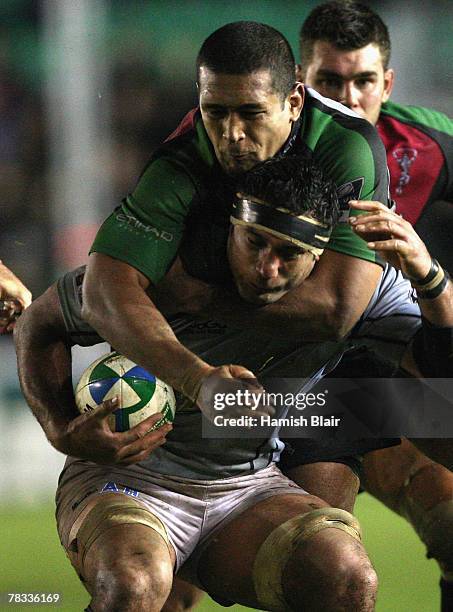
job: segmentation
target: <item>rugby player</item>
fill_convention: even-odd
[[[228,229],[233,177],[274,155],[307,151],[339,188],[345,221],[336,226],[326,252],[308,281],[293,294],[298,306],[297,317],[290,311],[294,301],[286,297],[253,311],[255,329],[275,328],[278,323],[287,324],[306,339],[336,339],[345,335],[353,326],[366,308],[381,276],[382,269],[375,254],[353,233],[346,220],[350,213],[347,203],[350,199],[376,200],[388,204],[388,188],[385,152],[374,128],[367,122],[305,90],[294,78],[293,54],[285,38],[271,27],[253,22],[236,22],[220,28],[204,42],[197,59],[197,73],[200,108],[191,112],[170,139],[156,151],[133,192],[103,224],[93,245],[84,286],[84,316],[102,336],[133,359],[150,365],[163,341],[162,319],[143,289],[151,282],[157,284],[168,270],[177,252],[183,233],[189,240],[192,232],[191,215],[199,215],[211,229],[211,262],[215,258],[216,230],[223,235]],[[207,266],[204,259],[196,258],[187,271],[195,277],[212,282],[217,281],[215,265]],[[165,357],[158,360],[163,375],[165,361],[179,363],[182,372],[193,368],[181,352],[165,347]],[[144,318],[157,323],[138,333],[136,322]],[[119,287],[116,279],[118,274],[124,279]],[[207,251],[210,245],[199,245]],[[177,389],[180,381],[173,381]]]
[[[24,285],[15,275],[15,274],[0,261],[0,333],[5,333],[13,330],[16,319],[22,311],[30,305],[32,298],[30,291]]]
[[[199,411],[179,411],[166,445],[159,448],[170,428],[146,434],[158,415],[123,435],[110,433],[104,419],[114,407],[109,402],[97,413],[76,417],[72,392],[68,386],[70,361],[68,340],[86,345],[102,340],[81,318],[80,270],[69,274],[37,301],[21,320],[16,335],[20,378],[27,399],[53,446],[70,455],[60,481],[57,510],[61,540],[93,596],[95,610],[99,604],[96,577],[103,573],[112,580],[110,598],[118,581],[118,589],[134,589],[134,580],[126,587],[115,572],[120,573],[136,546],[124,532],[124,549],[94,529],[95,523],[112,529],[111,518],[122,510],[125,524],[137,521],[117,505],[120,492],[147,503],[168,528],[172,545],[179,552],[177,568],[188,553],[173,519],[158,500],[174,503],[173,514],[198,506],[181,495],[188,487],[198,496],[195,484],[202,476],[205,493],[212,487],[217,495],[219,482],[234,488],[246,485],[241,478],[229,479],[230,474],[253,473],[257,479],[249,493],[255,502],[260,499],[260,478],[265,475],[267,491],[273,482],[265,466],[279,455],[279,441],[199,439]],[[336,215],[334,189],[323,181],[319,171],[302,159],[290,156],[269,161],[256,167],[242,181],[242,192],[233,208],[228,243],[228,256],[233,280],[241,296],[251,302],[277,300],[307,278],[321,254]],[[345,347],[342,343],[323,343],[318,347],[303,344],[296,338],[277,338],[264,334],[256,338],[253,330],[236,331],[220,326],[194,324],[178,316],[171,321],[179,341],[196,350],[200,358],[218,361],[237,358],[253,370],[260,369],[260,376],[311,376],[327,360],[327,368],[334,366]],[[367,335],[373,336],[373,322],[385,311],[388,315],[386,355],[409,364],[400,333],[403,327],[406,343],[420,328],[419,308],[408,297],[408,283],[388,267],[364,320],[349,340],[354,343],[367,342]],[[386,240],[371,245],[389,258],[396,253],[394,262],[421,286],[432,259],[410,225],[378,203],[357,203],[365,213],[358,222],[350,222],[362,237],[379,234]],[[229,526],[217,533],[203,554],[194,553],[198,566],[198,579],[185,566],[180,574],[203,587],[218,600],[225,602],[235,593],[243,593],[232,599],[254,605],[248,594],[228,582],[229,598],[211,564],[228,560],[227,575],[233,565],[244,568],[242,555],[233,550]],[[441,274],[432,289],[418,288],[422,311],[432,324],[451,325],[451,282]],[[276,517],[286,514],[278,502],[289,500],[275,480],[276,492],[284,496],[254,507],[231,522],[236,535],[246,532],[262,511]],[[325,577],[310,570],[304,576],[314,581],[308,596],[298,591],[288,608],[299,609],[301,601],[314,610],[326,605],[326,599],[318,599],[326,586]],[[202,397],[214,377],[228,373],[225,367],[204,376],[197,404],[208,401]],[[338,609],[345,585],[337,585],[327,599],[327,609]],[[347,588],[350,610],[369,609],[370,593],[359,602]],[[154,485],[158,482],[175,490],[177,478],[179,497],[171,499]],[[168,293],[168,282],[154,289],[153,298],[161,304],[160,292]],[[391,315],[398,314],[399,339],[391,345],[396,329]],[[289,605],[267,599],[265,607],[276,609]],[[146,528],[157,525],[147,515],[138,522]],[[228,505],[223,505],[221,513],[229,513]],[[114,557],[114,568],[106,562]],[[173,291],[182,291],[179,282]],[[118,478],[124,485],[118,491]],[[94,540],[99,544],[91,551]],[[133,514],[138,508],[131,504]]]
[[[84,315],[100,334],[132,359],[162,368],[159,375],[166,377],[164,363],[179,363],[180,370],[197,379],[196,369],[179,349],[167,344],[161,316],[143,290],[148,283],[157,284],[168,270],[183,237],[200,256],[185,261],[185,270],[193,277],[212,283],[223,283],[225,264],[222,240],[228,228],[232,178],[273,155],[307,150],[337,185],[343,214],[341,223],[336,226],[325,253],[305,284],[276,302],[252,309],[232,297],[228,291],[218,292],[211,311],[231,322],[247,320],[258,331],[283,329],[309,340],[339,339],[352,329],[367,306],[381,277],[382,261],[352,231],[347,222],[350,212],[348,201],[353,199],[376,200],[388,205],[388,182],[384,148],[371,124],[294,81],[294,57],[287,41],[271,27],[252,22],[236,22],[220,28],[204,42],[197,58],[197,77],[200,108],[189,113],[169,140],[155,152],[134,191],[104,223],[92,248],[85,287]],[[307,460],[321,460],[324,456],[317,446],[307,454]],[[154,322],[144,333],[136,325],[143,317]],[[365,448],[355,448],[357,453],[371,449],[369,440]],[[329,467],[335,470],[348,469],[337,463]],[[170,381],[177,389],[180,381]],[[210,234],[198,237],[206,229]]]
[[[393,103],[389,100],[394,82],[394,71],[389,67],[391,44],[387,28],[378,15],[367,6],[356,2],[334,2],[322,3],[310,13],[301,28],[299,79],[323,95],[342,103],[376,126],[385,146],[391,178],[390,182],[391,194],[396,202],[398,211],[425,236],[430,248],[451,271],[453,267],[451,244],[451,211],[447,205],[453,202],[453,121],[441,113],[430,109]],[[434,557],[441,566],[442,610],[453,610],[453,476],[450,471],[431,461],[415,449],[406,439],[400,445],[366,454],[363,463],[366,489],[393,510],[409,520],[427,547],[428,557]],[[347,372],[354,376],[354,367],[346,361]],[[291,465],[297,465],[297,452],[290,457]],[[361,363],[361,376],[368,376]],[[310,489],[309,481],[302,485]],[[297,475],[290,472],[292,479]]]
[[[348,512],[328,507],[324,501],[303,491],[280,473],[274,465],[282,446],[277,438],[201,439],[201,412],[181,397],[174,425],[149,432],[159,415],[151,417],[128,432],[110,433],[105,417],[116,407],[109,401],[97,412],[77,416],[70,381],[70,340],[86,344],[101,340],[81,318],[80,272],[70,273],[38,299],[21,318],[15,334],[21,383],[26,397],[52,445],[69,455],[60,479],[57,497],[57,518],[60,537],[69,557],[91,595],[90,610],[162,610],[171,589],[173,570],[225,605],[235,602],[263,609],[290,610],[374,610],[377,579],[360,541],[358,524]],[[227,249],[233,282],[241,296],[252,303],[279,299],[308,278],[328,239],[339,211],[334,185],[324,181],[319,170],[301,157],[290,156],[266,162],[252,171],[233,207]],[[237,373],[279,376],[293,371],[302,376],[316,373],[321,367],[336,362],[343,349],[342,342],[301,348],[299,338],[278,337],[219,326],[194,324],[192,318],[172,318],[173,344],[185,344],[185,352],[204,373],[195,396],[193,383],[189,388],[199,405],[212,399],[202,399],[213,380]],[[408,284],[392,272],[382,287],[383,294],[402,285]],[[426,260],[413,268],[417,276],[425,276]],[[278,259],[278,275],[270,277],[266,271],[274,266]],[[241,365],[221,366],[239,357]],[[172,380],[181,376],[176,362]],[[408,334],[416,333],[410,318]],[[159,302],[159,286],[153,296]]]
[[[349,213],[346,204],[349,199],[374,199],[388,204],[386,170],[381,148],[371,125],[293,82],[292,53],[283,37],[267,26],[245,22],[226,25],[209,37],[199,53],[197,64],[200,109],[190,113],[171,139],[156,152],[134,191],[104,224],[97,236],[89,262],[84,305],[86,317],[99,333],[133,360],[163,369],[156,373],[166,379],[165,363],[179,363],[179,371],[187,372],[183,387],[190,395],[204,373],[166,336],[160,315],[143,290],[149,281],[157,283],[168,269],[185,229],[189,229],[190,213],[200,211],[212,228],[212,248],[217,244],[215,229],[223,230],[228,222],[229,181],[232,176],[277,153],[308,149],[339,187],[346,219]],[[366,308],[381,274],[378,258],[342,223],[337,226],[326,253],[306,283],[283,299],[248,313],[255,329],[283,328],[312,340],[342,337],[352,328]],[[218,280],[215,267],[207,269],[203,262],[201,269],[188,268],[189,272],[210,282]],[[229,317],[245,315],[224,296],[216,304]],[[154,322],[144,334],[137,323],[144,317]],[[182,381],[169,380],[177,389]],[[336,464],[335,469],[348,470],[347,466]],[[322,459],[317,451],[312,459]]]

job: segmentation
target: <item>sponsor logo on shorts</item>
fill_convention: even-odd
[[[150,239],[160,239],[168,242],[172,242],[174,238],[173,234],[164,230],[160,230],[154,226],[145,224],[138,219],[134,215],[120,211],[115,213],[115,218],[120,224],[120,226],[130,231],[135,231],[136,234],[141,234],[146,236]]]
[[[139,497],[139,492],[136,490],[128,487],[118,486],[115,482],[109,481],[102,488],[101,492],[113,492],[122,493],[134,497]]]

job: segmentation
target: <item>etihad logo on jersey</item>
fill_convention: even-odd
[[[116,220],[121,224],[119,225],[133,231],[134,231],[138,234],[142,234],[150,238],[157,238],[169,242],[173,241],[174,235],[171,233],[143,223],[133,215],[126,213],[123,210],[115,213]]]
[[[351,200],[359,200],[361,195],[364,183],[364,177],[360,177],[352,181],[345,183],[336,189],[341,213],[339,221],[340,222],[346,223],[348,219],[350,210],[348,203]]]
[[[397,195],[401,195],[403,192],[403,188],[409,183],[411,178],[409,172],[412,165],[415,161],[418,155],[418,151],[416,149],[408,147],[401,147],[396,149],[392,153],[392,155],[396,160],[401,171],[395,191]]]

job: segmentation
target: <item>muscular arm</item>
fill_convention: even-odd
[[[202,376],[214,369],[186,348],[179,342],[165,319],[146,293],[149,283],[148,279],[134,268],[120,261],[99,253],[95,253],[90,256],[85,276],[82,315],[91,326],[117,350],[164,380],[176,389],[193,397],[193,390],[187,388],[188,378]]]
[[[71,375],[71,359],[70,346],[63,341],[64,325],[58,302],[55,286],[52,286],[45,294],[36,300],[30,308],[25,311],[19,320],[14,331],[20,383],[25,396],[50,442],[55,446],[60,433],[77,414],[73,399]],[[54,372],[54,377],[46,376],[49,371]]]
[[[342,338],[350,331],[364,311],[375,289],[381,274],[381,268],[373,263],[332,251],[325,251],[309,277],[301,286],[292,290],[277,302],[260,308],[252,308],[240,300],[221,291],[215,296],[210,307],[212,313],[232,324],[250,325],[269,332],[293,334],[300,336],[303,341],[336,340]]]
[[[196,279],[185,272],[180,261],[176,260],[166,277],[158,286],[154,292],[156,302],[158,306],[173,312],[185,312],[195,315],[215,318],[237,327],[250,327],[270,333],[281,335],[282,331],[300,336],[304,341],[319,341],[341,338],[352,328],[365,309],[374,291],[381,274],[381,268],[374,263],[332,251],[325,251],[308,279],[299,287],[291,291],[274,304],[258,307],[246,303],[236,294],[224,288],[214,287]]]
[[[180,343],[160,311],[155,306],[146,292],[150,282],[145,276],[129,265],[105,255],[95,253],[90,257],[85,276],[82,314],[92,327],[116,349],[144,367],[198,404],[207,417],[211,418],[213,410],[211,389],[218,379],[248,379],[243,381],[235,380],[239,387],[244,386],[261,392],[261,388],[254,380],[254,373],[239,365],[229,365],[214,367],[208,364]]]

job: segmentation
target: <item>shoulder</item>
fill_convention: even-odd
[[[316,139],[317,144],[330,143],[339,136],[342,142],[349,140],[356,143],[362,141],[372,147],[379,147],[380,139],[374,126],[351,110],[336,101],[324,97],[314,90],[306,86],[306,101],[304,107],[304,131],[303,138],[312,142]]]
[[[382,105],[379,121],[392,120],[414,126],[424,130],[433,130],[442,132],[453,137],[453,120],[443,113],[435,110],[423,107],[410,105],[404,105],[389,101]]]
[[[189,167],[196,166],[205,167],[212,167],[216,162],[215,152],[207,134],[199,109],[195,108],[190,111],[183,119],[177,128],[153,154],[151,161],[157,159],[164,158]]]
[[[337,102],[324,97],[308,87],[301,130],[301,138],[312,151],[314,160],[338,186],[341,192],[347,192],[349,200],[354,192],[358,199],[377,199],[383,202],[387,201],[388,180],[385,148],[375,127],[367,121]]]
[[[214,150],[206,132],[199,109],[195,108],[186,115],[173,133],[155,150],[140,176],[134,193],[141,192],[151,184],[153,189],[168,188],[172,190],[182,186],[190,190],[191,187],[198,191],[208,179],[217,163]]]

